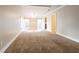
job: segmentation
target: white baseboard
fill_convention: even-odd
[[[79,40],[77,39],[72,38],[68,36],[64,35],[60,33],[55,33],[57,34],[64,37],[74,41],[79,43]]]
[[[21,33],[20,31],[17,35],[16,33],[16,36],[7,44],[0,50],[0,53],[4,53],[5,51],[13,42]]]

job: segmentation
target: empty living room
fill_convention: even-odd
[[[79,5],[0,5],[0,53],[79,53]]]

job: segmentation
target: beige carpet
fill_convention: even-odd
[[[60,53],[64,52],[66,53],[73,52],[79,52],[79,43],[73,41],[63,37],[56,34],[52,34],[48,32],[37,32],[33,33],[32,31],[32,33],[30,32],[26,33],[28,32],[22,32],[24,33],[20,33],[22,34],[18,37],[16,39],[11,45],[5,52],[6,53],[54,53],[52,52],[57,53],[62,52]]]

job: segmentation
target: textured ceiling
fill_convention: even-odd
[[[5,13],[0,12],[1,15],[5,14],[3,15],[8,16],[16,16],[29,17],[33,17],[40,18],[44,16],[42,15],[44,15],[50,11],[52,10],[52,11],[61,6],[57,5],[0,5],[0,11],[3,11]]]
[[[59,5],[31,5],[29,6],[21,6],[22,8],[21,7],[22,11],[22,15],[26,17],[35,17],[40,18],[41,17],[50,11],[55,9],[61,6]]]

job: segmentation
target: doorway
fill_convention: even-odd
[[[56,33],[56,15],[53,15],[52,18],[52,32],[55,33]]]

